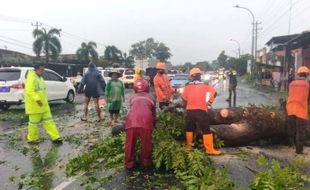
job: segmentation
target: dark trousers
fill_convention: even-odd
[[[209,123],[209,119],[206,111],[202,110],[187,110],[186,115],[186,131],[189,132],[193,132],[196,130],[197,126],[202,130],[203,134],[209,134],[211,133]]]
[[[131,128],[126,130],[125,151],[125,167],[129,169],[134,167],[135,165],[135,146],[136,142],[140,137],[141,141],[141,146],[140,157],[142,166],[146,167],[151,165],[152,161],[151,162],[152,142],[152,130],[143,128]]]
[[[236,106],[236,88],[237,84],[229,84],[229,98],[228,98],[230,105],[231,103],[232,98],[231,100],[232,97],[232,93],[233,95],[233,106]]]
[[[159,102],[159,107],[161,110],[165,107],[169,106],[169,102]]]
[[[306,136],[307,120],[300,118],[299,118],[294,115],[289,115],[287,119],[287,132],[288,138],[290,145],[291,145],[295,144],[296,152],[296,153],[300,154],[303,153],[303,148]]]

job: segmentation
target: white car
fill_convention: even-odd
[[[125,87],[129,88],[127,87],[133,87],[134,81],[134,77],[135,73],[134,69],[126,69],[123,73],[122,80],[125,86]]]
[[[99,70],[106,84],[107,84],[110,79],[111,81],[111,77],[109,77],[109,72],[110,74],[111,70]]]
[[[30,67],[6,67],[4,68],[0,68],[0,109],[8,109],[12,105],[19,105],[24,103],[24,95],[25,79],[28,73],[28,71],[34,69]],[[43,76],[46,84],[48,100],[51,101],[60,100],[64,100],[70,103],[74,102],[75,97],[76,93],[73,85],[70,81],[53,71],[49,69],[45,69],[45,72]]]

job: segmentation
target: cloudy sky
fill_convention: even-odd
[[[288,34],[290,1],[292,1],[291,33],[297,33],[310,29],[310,0],[305,0],[87,0],[56,0],[52,1],[40,0],[1,0],[0,13],[0,49],[5,48],[31,54],[31,44],[33,40],[31,33],[34,28],[33,24],[37,21],[42,22],[44,27],[54,27],[63,29],[61,40],[63,47],[63,53],[75,53],[81,42],[91,40],[97,42],[99,54],[103,54],[105,46],[114,45],[125,52],[129,51],[131,44],[152,37],[170,47],[173,56],[170,60],[175,64],[181,64],[188,61],[193,62],[216,59],[221,50],[225,50],[228,55],[236,56],[237,50],[237,44],[229,40],[231,39],[238,40],[241,45],[241,52],[246,53],[250,52],[251,38],[251,25],[252,19],[249,13],[244,10],[231,7],[238,4],[252,10],[257,20],[261,22],[258,41],[258,48],[262,48],[272,36]]]

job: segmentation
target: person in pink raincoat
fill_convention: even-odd
[[[125,128],[126,132],[125,149],[125,168],[130,171],[135,167],[135,144],[138,138],[142,139],[141,140],[141,162],[142,167],[147,168],[152,164],[151,160],[152,144],[152,131],[155,125],[156,115],[156,100],[150,95],[149,90],[149,85],[147,81],[142,79],[143,80],[137,80],[134,84],[134,89],[135,93],[130,100],[130,108],[126,119]]]

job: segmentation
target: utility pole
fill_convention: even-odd
[[[31,25],[36,27],[36,30],[38,30],[40,25],[41,27],[42,25],[42,23],[39,23],[37,20],[36,23],[31,23]]]
[[[255,57],[254,60],[254,69],[253,67],[254,76],[256,76],[258,72],[258,67],[256,63],[257,55],[257,48],[258,34],[258,30],[260,30],[263,28],[258,28],[258,25],[263,24],[259,21],[256,21],[255,24],[255,40],[254,45],[255,43],[255,48],[254,52],[255,50],[254,57]]]
[[[254,75],[255,75],[254,71],[255,57],[254,53],[254,49],[255,37],[254,39],[255,31],[255,16],[253,12],[248,8],[237,5],[236,5],[232,7],[237,8],[243,9],[247,11],[251,14],[252,20],[252,38],[251,55],[251,70],[250,74],[252,79],[254,79]]]

